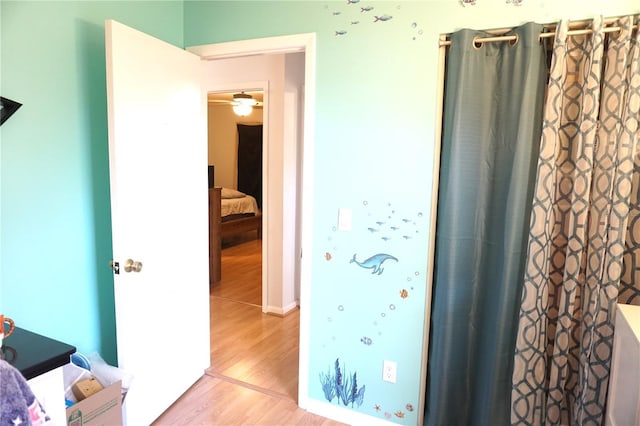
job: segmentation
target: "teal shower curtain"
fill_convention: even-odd
[[[479,31],[463,30],[453,34],[447,55],[441,163],[431,324],[427,378],[426,425],[509,425],[512,369],[534,180],[542,126],[542,116],[546,77],[546,57],[544,45],[539,40],[542,25],[529,23],[512,31],[517,41],[474,44],[474,38],[489,36]]]

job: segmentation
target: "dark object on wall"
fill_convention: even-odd
[[[208,168],[208,187],[209,189],[214,188],[214,172],[215,166],[213,165],[209,165]]]
[[[238,173],[237,190],[253,196],[256,200],[259,208],[262,208],[262,147],[263,143],[262,139],[263,129],[263,125],[249,125],[237,124],[238,134],[238,154],[237,159]]]
[[[0,96],[0,126],[18,109],[22,106],[22,104]]]

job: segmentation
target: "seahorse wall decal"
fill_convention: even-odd
[[[362,262],[356,260],[356,254],[354,254],[352,260],[351,258],[350,263],[355,263],[359,266],[365,269],[372,269],[372,274],[376,274],[380,275],[385,270],[382,266],[383,263],[388,260],[393,260],[397,262],[398,260],[397,258],[388,254],[380,253],[372,256]]]

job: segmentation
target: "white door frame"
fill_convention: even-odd
[[[312,253],[312,210],[314,166],[313,161],[315,126],[316,33],[310,33],[302,34],[220,43],[190,47],[186,49],[206,60],[240,57],[261,54],[289,53],[304,52],[305,56],[304,85],[305,83],[303,138],[302,147],[303,151],[302,162],[301,219],[300,236],[302,253]],[[300,256],[300,323],[299,360],[298,405],[306,410],[309,400],[308,396],[309,346],[310,310],[306,307],[310,306],[311,256]]]

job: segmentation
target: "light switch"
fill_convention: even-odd
[[[340,208],[338,214],[338,230],[343,231],[350,231],[352,224],[352,209]]]

